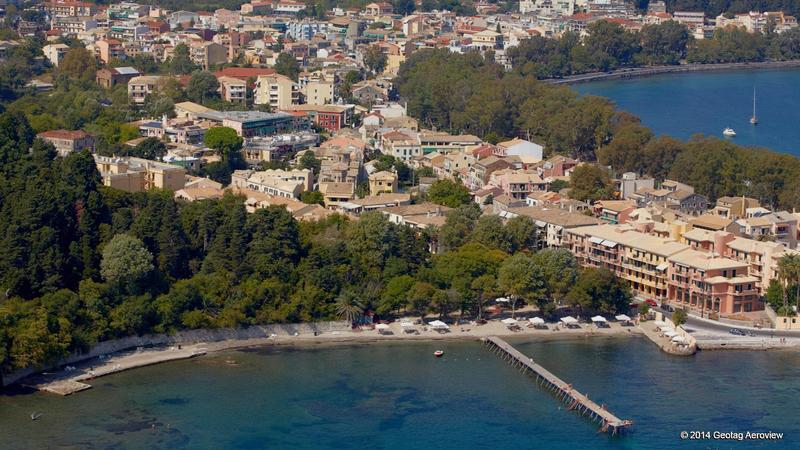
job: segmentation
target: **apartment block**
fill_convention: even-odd
[[[129,192],[140,192],[155,189],[164,189],[176,191],[184,187],[186,180],[186,169],[181,167],[161,162],[131,157],[107,157],[94,154],[94,159],[104,185],[110,187]]]

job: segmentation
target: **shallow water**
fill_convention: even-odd
[[[580,92],[608,97],[617,103],[619,107],[636,115],[658,135],[665,134],[686,139],[697,132],[722,138],[722,130],[730,125],[738,134],[732,141],[740,145],[765,147],[800,156],[800,68],[781,70],[755,70],[669,74],[623,80],[601,81],[575,85],[574,88]],[[756,112],[760,123],[755,127],[749,123],[752,112],[754,86],[757,94]]]
[[[0,396],[0,448],[33,448],[65,446],[92,448],[376,448],[380,449],[439,448],[666,448],[678,446],[690,448],[796,448],[800,433],[796,402],[800,380],[800,354],[787,352],[704,352],[690,358],[672,357],[661,352],[641,336],[546,342],[515,342],[516,347],[620,417],[636,421],[633,433],[620,438],[598,433],[596,425],[566,409],[554,397],[475,342],[407,342],[300,349],[234,351],[139,369],[98,379],[92,389],[66,398],[42,393]],[[787,440],[775,442],[680,441],[681,430],[774,431],[787,433]],[[446,352],[442,359],[432,358],[432,351],[441,348]],[[34,410],[45,414],[34,423],[28,416]]]

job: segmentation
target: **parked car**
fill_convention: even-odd
[[[745,336],[745,332],[740,329],[736,328],[733,328],[729,330],[729,332],[730,334],[738,336]]]
[[[653,299],[649,299],[649,298],[645,300],[645,303],[652,307],[658,307],[658,303]]]

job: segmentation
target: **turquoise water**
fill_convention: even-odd
[[[260,448],[356,448],[389,449],[443,448],[557,449],[608,448],[652,449],[673,448],[797,448],[800,424],[796,419],[800,371],[800,354],[787,352],[705,352],[687,359],[662,354],[653,344],[639,337],[566,341],[517,343],[517,347],[621,417],[635,420],[634,432],[621,438],[598,433],[594,424],[572,412],[535,384],[475,342],[416,343],[386,343],[300,350],[276,350],[235,351],[149,367],[98,379],[93,389],[65,398],[39,393],[0,396],[0,448],[32,448],[70,446],[85,448],[198,448],[221,449]],[[680,441],[681,430],[776,431],[788,434],[784,442]],[[436,359],[430,354],[439,347],[447,351],[444,358]],[[28,418],[32,410],[45,413],[35,423]]]
[[[652,128],[657,135],[665,134],[684,139],[696,133],[721,137],[723,128],[730,126],[738,133],[732,140],[740,145],[764,147],[800,156],[800,69],[781,70],[713,72],[659,75],[651,77],[596,82],[574,85],[579,92],[608,97],[617,103],[619,107],[641,117],[643,123]],[[755,127],[748,122],[752,113],[753,87],[757,91],[757,114],[760,123]]]

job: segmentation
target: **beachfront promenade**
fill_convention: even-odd
[[[501,338],[493,336],[481,339],[486,345],[515,367],[520,368],[523,373],[530,373],[536,378],[537,383],[553,392],[560,399],[569,405],[569,409],[577,411],[601,425],[600,431],[609,432],[613,435],[623,431],[632,425],[633,421],[620,419],[603,406],[597,404],[581,393],[537,363],[531,358],[521,353]]]
[[[61,395],[69,395],[90,388],[89,380],[113,373],[159,363],[190,358],[202,354],[238,348],[276,346],[301,346],[382,341],[422,340],[428,341],[458,339],[472,340],[490,336],[522,336],[536,340],[578,339],[608,336],[633,335],[642,333],[634,327],[624,327],[617,323],[612,323],[607,327],[599,328],[590,324],[582,324],[575,328],[564,328],[552,323],[540,328],[521,327],[518,331],[513,331],[499,320],[491,320],[485,324],[465,323],[458,325],[451,325],[447,331],[436,330],[425,324],[416,325],[413,331],[403,330],[399,321],[388,324],[388,330],[381,333],[375,330],[334,329],[327,331],[314,331],[308,327],[283,327],[283,331],[271,327],[269,332],[248,329],[227,331],[229,338],[213,341],[201,338],[185,339],[181,342],[174,338],[169,345],[135,348],[114,353],[104,357],[95,357],[72,363],[69,369],[62,368],[30,376],[18,382],[23,385]]]

